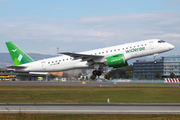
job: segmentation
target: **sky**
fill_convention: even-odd
[[[180,55],[180,0],[0,0],[0,53],[8,52],[5,42],[12,41],[27,53],[33,53],[50,54],[55,55],[57,51],[57,47],[59,47],[59,52],[78,52],[111,46],[143,40],[156,38],[161,39],[174,45],[176,49],[162,54],[159,56],[176,55]]]

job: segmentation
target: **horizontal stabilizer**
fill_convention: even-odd
[[[26,68],[28,66],[7,66],[6,68],[18,69],[19,68]]]

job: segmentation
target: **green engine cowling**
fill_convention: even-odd
[[[123,55],[124,54],[116,54],[118,55],[114,55],[106,58],[107,59],[106,64],[110,67],[116,68],[121,67],[128,66],[128,64]]]

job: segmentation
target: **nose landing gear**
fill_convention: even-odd
[[[157,62],[156,57],[158,54],[154,54],[154,64],[158,63]]]

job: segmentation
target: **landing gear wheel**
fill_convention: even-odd
[[[154,60],[154,64],[157,64],[157,62],[158,61]]]
[[[93,75],[97,75],[97,70],[94,70],[93,73]]]
[[[93,75],[96,75],[101,76],[102,72],[99,70],[94,70],[93,73]]]

